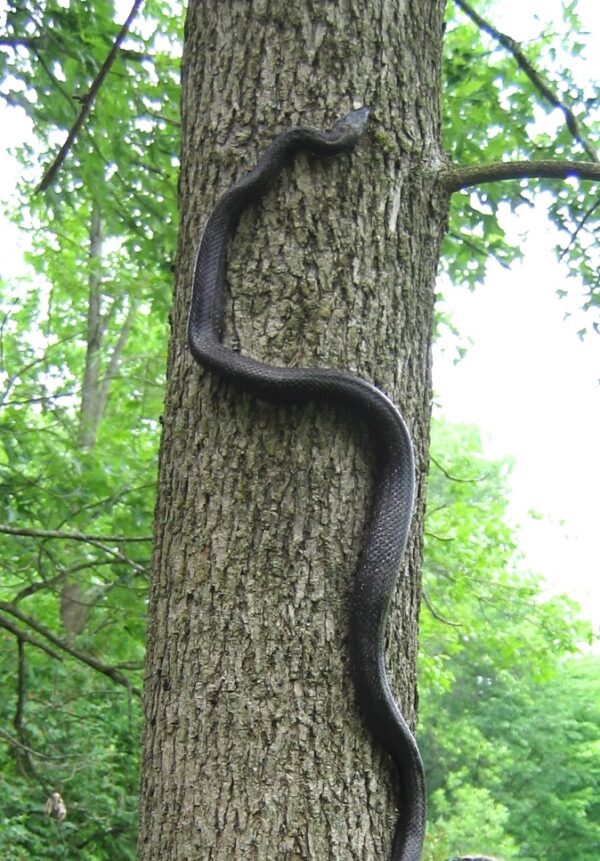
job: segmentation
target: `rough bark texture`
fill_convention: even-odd
[[[416,443],[419,494],[413,534],[390,625],[388,657],[394,688],[411,723],[415,718],[415,665],[423,503],[430,409],[430,344],[438,248],[446,217],[446,199],[436,178],[442,167],[438,109],[443,2],[300,2],[192,2],[187,17],[183,91],[183,159],[180,186],[181,223],[156,521],[157,538],[149,626],[139,861],[163,859],[371,859],[388,857],[396,812],[386,758],[371,744],[355,708],[345,649],[347,601],[369,501],[372,461],[364,430],[345,415],[317,403],[305,409],[266,406],[219,382],[193,364],[186,347],[186,321],[194,257],[204,221],[218,196],[250,166],[276,133],[296,123],[327,127],[354,105],[369,104],[374,111],[368,132],[355,152],[323,162],[301,155],[258,209],[245,214],[229,253],[228,280],[231,288],[226,340],[250,355],[291,366],[318,365],[347,368],[382,386],[401,406]]]

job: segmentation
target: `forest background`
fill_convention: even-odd
[[[141,682],[153,504],[176,224],[179,60],[183,9],[177,3],[147,2],[136,14],[76,140],[55,178],[46,174],[119,34],[130,7],[101,0],[83,5],[48,1],[7,4],[0,46],[4,133],[13,136],[13,160],[2,174],[11,226],[4,231],[0,296],[0,657],[4,694],[0,701],[0,851],[5,858],[135,858]],[[433,430],[421,636],[419,741],[426,761],[430,798],[429,861],[484,845],[506,859],[591,859],[600,847],[600,674],[589,620],[598,619],[591,540],[564,542],[553,488],[571,485],[580,532],[593,509],[600,469],[594,435],[599,404],[592,362],[597,352],[597,202],[576,180],[550,197],[548,182],[519,182],[502,202],[490,189],[456,195],[441,275],[437,352],[438,406]],[[515,3],[476,4],[491,26],[487,32],[454,3],[447,4],[445,147],[462,164],[484,149],[489,160],[530,150],[569,158],[598,137],[598,88],[589,83],[597,51],[578,18],[595,14],[590,3],[539,4],[541,18],[527,17],[528,36],[516,33]],[[559,104],[551,105],[494,30],[514,35]],[[522,263],[523,234],[547,237],[542,259]],[[62,822],[44,814],[45,801],[58,790],[69,810]],[[527,467],[540,496],[523,496],[518,480]],[[488,314],[487,329],[469,331],[475,304]],[[540,351],[549,331],[554,340],[557,367]],[[579,421],[573,421],[572,390],[586,398]],[[515,432],[506,444],[497,433],[503,423]],[[547,303],[553,291],[564,294],[558,307]],[[547,499],[550,519],[528,509],[542,509]],[[577,140],[565,109],[576,115]],[[467,397],[456,393],[461,376]],[[525,436],[533,447],[518,451]],[[560,585],[556,573],[570,568]]]

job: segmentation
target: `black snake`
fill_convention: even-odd
[[[298,126],[283,133],[274,140],[254,169],[237,181],[217,202],[207,222],[197,255],[188,328],[189,348],[199,365],[258,397],[271,402],[297,404],[318,400],[344,405],[367,425],[375,452],[377,469],[374,499],[355,576],[350,605],[349,634],[350,662],[358,703],[374,739],[390,753],[396,768],[400,811],[392,849],[391,861],[420,861],[425,824],[425,795],[423,770],[416,742],[391,692],[387,678],[384,658],[386,623],[389,606],[405,547],[413,509],[414,465],[411,440],[402,416],[388,397],[365,380],[345,371],[319,368],[281,368],[242,355],[222,343],[227,243],[243,211],[262,197],[297,151],[304,150],[320,155],[333,154],[353,148],[364,130],[370,112],[364,107],[347,114],[327,132]]]

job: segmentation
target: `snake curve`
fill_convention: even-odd
[[[188,344],[193,357],[202,367],[255,396],[274,403],[302,404],[316,399],[342,405],[366,424],[375,454],[376,470],[375,491],[365,536],[353,582],[349,614],[349,658],[358,705],[375,742],[390,754],[395,767],[399,812],[390,861],[420,861],[425,827],[425,790],[423,768],[416,742],[393,696],[387,678],[384,655],[387,616],[412,517],[414,490],[414,461],[410,434],[398,409],[385,394],[365,380],[346,371],[324,368],[287,368],[272,366],[241,354],[222,343],[227,244],[243,211],[261,198],[296,152],[301,150],[324,156],[352,149],[364,131],[370,111],[365,107],[348,113],[327,132],[305,127],[294,127],[276,137],[255,167],[221,196],[208,218],[197,254],[188,325]]]

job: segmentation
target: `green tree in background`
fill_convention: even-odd
[[[597,749],[600,733],[597,691],[599,660],[569,657],[591,638],[589,626],[577,619],[577,607],[565,597],[543,598],[543,581],[520,571],[515,537],[507,522],[507,465],[484,460],[476,430],[435,423],[432,441],[434,456],[430,474],[430,492],[424,584],[425,604],[421,621],[421,743],[427,768],[430,795],[431,861],[439,861],[451,854],[474,852],[483,842],[492,854],[510,858],[590,858],[598,837],[598,774]]]
[[[2,754],[0,853],[4,858],[52,858],[127,859],[134,858],[138,785],[139,710],[158,432],[163,395],[164,359],[173,248],[179,124],[177,38],[181,18],[167,4],[147,3],[116,55],[89,115],[56,175],[43,192],[34,193],[66,133],[89,102],[91,82],[104,66],[120,30],[113,2],[65,3],[9,3],[0,59],[4,101],[31,119],[34,133],[17,155],[23,167],[15,218],[28,238],[29,275],[1,283],[0,456],[0,521],[3,530],[0,584],[1,668],[5,692],[1,702]],[[68,807],[62,822],[44,816],[44,802],[57,791]]]
[[[27,236],[29,275],[0,282],[0,668],[4,685],[0,708],[0,853],[6,859],[39,858],[134,859],[141,682],[155,478],[174,252],[179,141],[179,65],[183,11],[179,2],[135,2],[125,31],[123,9],[108,0],[87,2],[8,2],[0,48],[0,94],[8,106],[29,116],[34,133],[17,155],[23,170],[13,217]],[[430,479],[422,643],[420,730],[431,792],[431,861],[484,846],[508,858],[590,861],[600,845],[597,660],[568,657],[588,635],[567,599],[541,599],[542,584],[517,570],[515,538],[505,519],[503,465],[484,462],[475,430],[439,427]],[[545,189],[555,195],[549,216],[562,232],[560,255],[586,287],[590,328],[599,303],[597,272],[597,187],[580,180],[557,181],[565,172],[476,186],[468,165],[534,159],[597,161],[597,92],[573,69],[586,50],[575,3],[565,3],[559,40],[550,24],[533,44],[519,46],[493,26],[494,3],[448,2],[445,41],[444,144],[452,161],[464,166],[463,190],[454,194],[442,265],[455,284],[474,286],[482,280],[490,255],[507,267],[520,253],[506,239],[499,214],[502,200],[515,211]],[[68,806],[66,819],[44,815],[44,803],[56,791]],[[539,119],[553,111],[559,118],[556,134],[541,130]],[[74,128],[73,140],[57,159],[61,147]],[[385,149],[385,128],[373,132]]]

